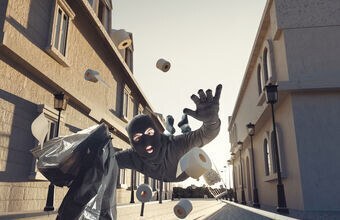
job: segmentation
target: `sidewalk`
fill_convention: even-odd
[[[249,220],[247,219],[256,220],[266,220],[270,219],[281,220],[297,220],[294,218],[290,217],[271,212],[266,211],[248,206],[240,204],[225,200],[222,201],[228,205],[225,206],[220,210],[214,214],[210,216],[206,219],[213,220]]]

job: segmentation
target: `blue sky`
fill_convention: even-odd
[[[215,0],[211,1],[194,0],[113,0],[113,8],[112,25],[113,29],[123,29],[133,33],[134,53],[134,75],[147,98],[156,112],[166,115],[173,115],[176,125],[180,119],[184,107],[195,109],[195,105],[189,97],[200,89],[214,89],[220,82],[223,86],[220,103],[220,117],[222,122],[221,131],[217,138],[203,148],[214,162],[219,171],[223,170],[229,155],[228,118],[232,113],[241,83],[256,35],[265,5],[266,0]],[[156,63],[159,58],[167,59],[171,64],[170,70],[165,73],[156,68]],[[188,118],[193,129],[198,128],[201,124],[192,118]],[[181,130],[177,127],[177,131]]]

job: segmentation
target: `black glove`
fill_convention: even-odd
[[[166,118],[165,123],[166,121],[165,126],[166,130],[171,134],[174,134],[175,132],[175,128],[173,126],[174,122],[174,118],[170,115],[169,114]]]
[[[196,105],[196,111],[186,108],[183,111],[183,113],[189,115],[198,120],[201,121],[206,124],[214,124],[218,122],[219,118],[218,114],[219,108],[219,101],[222,88],[222,84],[220,84],[216,87],[215,96],[212,95],[212,90],[210,89],[206,90],[206,94],[201,88],[198,92],[199,97],[194,94],[190,97],[194,102]]]

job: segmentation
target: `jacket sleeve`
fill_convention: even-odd
[[[116,153],[115,155],[118,165],[120,169],[126,169],[124,168],[131,169],[136,169],[137,167],[136,162],[135,164],[135,160],[136,158],[134,156],[135,152],[134,152],[130,149],[122,151]]]
[[[180,135],[173,137],[173,143],[176,150],[180,155],[178,156],[181,156],[187,152],[191,149],[195,147],[200,147],[200,148],[212,141],[218,134],[220,130],[221,121],[219,119],[217,122],[213,124],[209,124],[203,123],[203,124],[199,129]]]

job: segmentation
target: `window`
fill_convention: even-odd
[[[120,181],[120,185],[126,184],[125,179],[126,174],[125,171],[127,170],[123,169],[120,169],[120,176],[119,177]]]
[[[264,139],[264,145],[263,150],[264,148],[264,153],[265,169],[265,174],[267,177],[270,173],[271,169],[271,162],[269,148],[267,139]]]
[[[50,120],[47,116],[49,126],[49,130],[44,141],[45,142],[51,139],[52,139],[57,136],[57,122],[52,120]]]
[[[141,184],[141,174],[140,173],[136,171],[136,178],[135,176],[136,180],[137,181],[135,181],[137,186]]]
[[[128,108],[129,102],[128,104],[129,95],[127,91],[125,90],[124,89],[123,102],[123,116],[126,118],[128,118]]]
[[[264,77],[264,85],[266,85],[269,78],[269,71],[268,73],[269,69],[270,61],[267,59],[269,58],[268,55],[268,50],[269,49],[265,48],[263,54],[263,63],[264,73],[263,71]]]
[[[121,114],[124,120],[128,120],[131,113],[132,115],[133,113],[133,101],[131,95],[131,91],[127,85],[125,85],[122,92],[122,109]]]
[[[131,47],[132,46],[128,47],[125,50],[125,61],[129,68],[130,68],[131,72],[133,71],[133,53]]]
[[[138,110],[138,114],[143,114],[143,107],[140,105],[139,104]]]
[[[54,36],[54,46],[61,54],[65,56],[66,48],[67,33],[68,29],[68,24],[69,16],[67,16],[63,10],[58,6],[57,18],[57,22],[55,27]]]
[[[74,18],[75,14],[65,1],[66,0],[55,0],[54,9],[51,16],[51,31],[49,39],[49,44],[47,48],[48,53],[61,64],[65,66],[69,66],[67,59],[67,42],[69,30],[70,18],[71,20]]]
[[[105,0],[99,0],[98,11],[98,17],[101,22],[107,31],[108,32],[109,32],[111,28],[110,25],[110,5],[108,4],[111,4],[110,1]]]
[[[258,91],[259,96],[262,92],[262,81],[261,66],[262,65],[258,64],[257,69],[257,74],[258,90]]]

